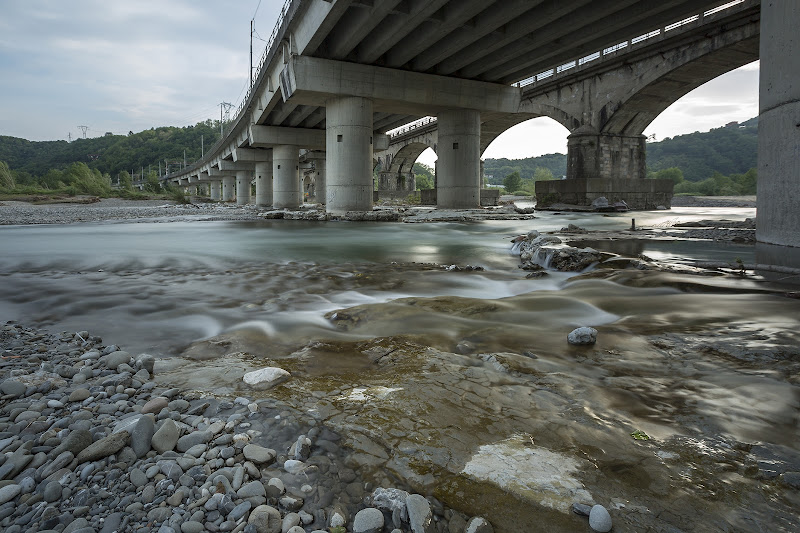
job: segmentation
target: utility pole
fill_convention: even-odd
[[[254,23],[254,19],[251,19],[250,26],[250,68],[249,72],[250,84],[251,89],[253,85],[253,41]]]
[[[186,168],[186,151],[184,148],[183,161],[183,168]]]
[[[71,132],[68,132],[68,142],[72,143],[71,142]]]
[[[88,126],[83,125],[77,127],[82,130],[84,140],[86,137],[86,133],[89,128]]]
[[[205,136],[201,135],[201,157],[204,157],[204,137]]]
[[[219,104],[220,106],[220,138],[224,137],[223,125],[225,119],[229,118],[230,109],[233,107],[233,104],[224,101]],[[225,109],[224,116],[224,120],[223,117],[223,108]]]

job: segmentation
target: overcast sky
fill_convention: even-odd
[[[165,125],[186,126],[210,118],[219,118],[219,102],[239,103],[247,88],[249,64],[250,20],[255,16],[254,56],[256,63],[274,26],[284,0],[250,0],[223,2],[204,0],[1,0],[0,11],[0,134],[34,140],[54,140],[80,137],[80,125],[88,126],[87,137],[101,136],[108,131],[123,134]],[[658,139],[717,127],[733,120],[743,121],[758,115],[758,62],[711,81],[674,104],[653,123],[644,134],[655,134]],[[566,151],[567,130],[550,119],[540,118],[516,126],[498,138],[483,156],[517,158]],[[421,160],[432,164],[433,157],[427,154]]]

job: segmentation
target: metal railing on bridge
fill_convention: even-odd
[[[719,13],[743,4],[748,4],[743,8],[759,2],[756,0],[734,0],[717,7],[704,11],[692,16],[672,23],[602,49],[582,57],[559,65],[519,81],[511,85],[521,88],[535,86],[538,82],[546,80],[551,81],[555,77],[576,68],[608,56],[631,51],[634,46],[660,36],[664,36],[668,33],[680,28],[689,29],[688,25],[693,24],[692,27],[701,26],[705,23],[707,18]]]
[[[391,139],[395,139],[408,133],[426,127],[433,123],[437,122],[437,117],[433,116],[427,116],[391,130],[387,131],[386,135]]]

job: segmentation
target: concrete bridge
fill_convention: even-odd
[[[800,186],[798,148],[800,125],[800,45],[794,37],[800,21],[800,4],[790,0],[575,0],[559,2],[536,0],[287,0],[260,64],[255,81],[227,133],[202,160],[165,178],[181,185],[209,182],[212,198],[250,203],[250,182],[255,180],[256,204],[294,208],[302,204],[304,188],[314,183],[316,195],[330,213],[372,209],[373,167],[381,160],[384,186],[396,186],[409,179],[412,163],[426,147],[435,147],[437,154],[437,205],[444,208],[477,208],[480,199],[481,155],[490,142],[509,127],[533,117],[549,116],[569,129],[568,179],[555,185],[561,194],[586,194],[597,190],[646,194],[643,129],[666,107],[702,83],[760,57],[762,61],[759,190],[759,241],[800,247],[800,215],[786,200]],[[392,130],[427,116],[437,117],[398,134]],[[301,165],[306,166],[307,181],[301,181]]]

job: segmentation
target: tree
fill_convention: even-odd
[[[154,193],[158,193],[162,190],[160,182],[158,178],[158,174],[154,171],[150,171],[145,178],[145,182],[144,189]]]
[[[130,175],[127,171],[122,171],[119,175],[119,187],[124,190],[132,190],[133,186],[132,185],[132,179]]]
[[[0,188],[13,189],[16,185],[14,177],[11,172],[8,166],[4,161],[0,161]]]
[[[533,181],[549,181],[555,179],[553,173],[549,168],[541,167],[536,167],[533,176]]]
[[[677,167],[672,167],[664,169],[655,172],[651,171],[647,173],[647,179],[671,179],[675,185],[676,185],[684,181],[684,177],[683,173],[681,169]]]
[[[504,186],[507,194],[511,194],[521,189],[522,185],[522,179],[518,171],[514,171],[506,176],[503,181]]]
[[[413,171],[415,175],[416,183],[416,190],[433,189],[435,182],[433,173],[434,169],[422,163],[417,162],[413,166]]]

